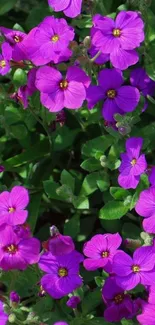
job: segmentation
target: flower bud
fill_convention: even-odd
[[[16,307],[19,303],[20,302],[20,298],[17,292],[13,291],[10,293],[10,303],[12,307]]]
[[[83,43],[85,47],[85,48],[89,49],[91,45],[91,40],[90,36],[86,36],[83,42]]]
[[[15,323],[16,321],[16,315],[14,314],[10,314],[8,319],[9,323]]]
[[[67,306],[74,309],[78,307],[77,306],[80,302],[80,300],[81,302],[80,297],[76,296],[73,296],[70,298],[69,299],[66,304],[67,304]]]

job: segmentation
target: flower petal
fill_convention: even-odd
[[[133,261],[131,257],[129,255],[122,251],[116,253],[113,259],[113,271],[116,275],[121,276],[126,276],[132,273],[132,269],[131,267],[133,263]]]
[[[88,108],[90,109],[94,107],[98,102],[104,98],[104,94],[102,88],[98,86],[91,86],[87,89],[86,94],[86,99],[88,103]]]
[[[138,273],[133,273],[123,277],[122,275],[122,277],[118,276],[116,276],[116,282],[119,286],[125,290],[130,290],[136,287],[140,282],[141,278],[140,279],[140,274]]]
[[[112,90],[117,90],[122,85],[123,81],[123,76],[121,71],[117,69],[114,68],[110,69],[105,69],[99,72],[98,79],[98,81],[101,88],[102,86],[103,92],[107,92],[109,90],[114,89]]]
[[[114,120],[114,116],[116,113],[120,113],[121,114],[122,112],[116,103],[117,102],[113,99],[106,99],[106,100],[103,105],[102,111],[102,115],[106,121],[113,122]]]
[[[50,93],[50,94],[57,91],[59,88],[59,84],[60,82],[63,78],[60,72],[52,67],[45,66],[40,68],[39,69],[36,74],[36,80],[35,84],[38,90],[39,89],[41,92],[46,93]]]
[[[139,61],[139,56],[135,50],[125,50],[120,47],[113,47],[113,49],[110,53],[110,60],[112,64],[115,68],[117,68],[121,70],[125,70],[130,66],[134,65],[135,64]]]
[[[140,180],[140,176],[135,176],[132,174],[126,175],[120,174],[118,178],[118,181],[119,185],[125,189],[129,189],[131,188],[135,189],[137,186]]]
[[[69,84],[68,88],[64,91],[64,107],[68,108],[69,109],[76,109],[81,108],[82,105],[84,100],[86,99],[86,91],[84,86],[82,83],[74,81],[70,81]]]
[[[19,209],[23,209],[28,205],[29,201],[29,195],[27,189],[21,186],[15,186],[11,191],[9,199],[9,203],[10,207],[13,207]]]
[[[121,109],[125,112],[130,112],[134,110],[138,104],[138,103],[140,99],[140,94],[138,89],[134,87],[130,86],[122,86],[122,87],[118,89],[116,99],[115,97],[116,103],[120,109]]]

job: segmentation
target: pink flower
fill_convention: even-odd
[[[0,194],[0,225],[4,224],[5,223],[9,225],[14,226],[19,224],[23,224],[26,220],[28,216],[28,211],[24,210],[28,204],[29,202],[29,197],[28,192],[24,187],[20,186],[16,186],[10,191],[12,192],[5,191]]]

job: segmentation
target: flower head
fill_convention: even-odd
[[[53,256],[50,252],[46,253],[43,254],[40,259],[39,264],[40,269],[44,271],[49,274],[44,275],[41,280],[41,284],[44,290],[55,299],[59,299],[66,295],[67,295],[82,285],[82,279],[79,274],[79,266],[80,264],[83,260],[83,256],[79,253],[76,251],[72,251],[72,252],[66,255]]]
[[[102,290],[103,301],[104,300],[107,306],[104,312],[104,316],[106,321],[111,322],[118,322],[123,318],[129,318],[133,312],[133,303],[129,295],[125,293],[123,289],[117,285],[116,281],[114,277],[109,277],[105,282],[105,283]]]
[[[46,64],[52,61],[55,63],[62,62],[67,55],[67,60],[71,56],[72,52],[69,48],[69,43],[73,40],[74,36],[74,32],[73,28],[68,25],[65,19],[59,19],[52,16],[50,17],[46,17],[41,24],[37,27],[33,28],[24,40],[22,45],[23,49],[26,53],[29,60],[30,60],[37,66]]]
[[[6,325],[8,320],[8,316],[4,311],[3,304],[1,300],[0,303],[0,324],[2,325]]]
[[[91,108],[100,100],[104,100],[102,114],[105,120],[110,122],[114,121],[114,114],[118,113],[122,114],[133,111],[136,107],[138,103],[140,98],[140,94],[137,88],[130,86],[123,86],[123,77],[121,71],[114,68],[112,69],[105,69],[100,72],[98,78],[98,86],[90,86],[87,91],[87,95],[88,107]]]
[[[14,61],[18,61],[25,60],[26,58],[26,56],[22,49],[22,45],[21,47],[22,42],[24,39],[26,35],[25,33],[20,31],[9,29],[4,27],[0,27],[0,31],[5,38],[6,41],[8,42],[12,49],[12,58]]]
[[[54,325],[69,325],[69,324],[63,321],[59,321],[53,324]]]
[[[42,104],[46,107],[52,112],[57,112],[61,110],[65,107],[69,109],[76,109],[81,107],[86,97],[86,89],[90,83],[90,78],[86,75],[84,71],[76,67],[69,67],[67,73],[65,77],[57,70],[51,67],[45,66],[39,69],[36,75],[36,86],[41,92],[41,100]]]
[[[10,64],[9,61],[11,60],[12,56],[12,49],[8,43],[4,42],[1,46],[2,54],[0,54],[0,73],[1,75],[5,75],[9,72],[10,68]]]
[[[50,227],[51,237],[48,242],[48,249],[52,254],[53,255],[62,255],[67,254],[71,252],[75,249],[75,246],[73,241],[71,237],[69,236],[64,236],[59,233],[58,229],[54,226]]]
[[[117,252],[113,259],[113,272],[115,273],[116,277],[116,282],[119,286],[125,290],[130,290],[136,287],[138,284],[149,285],[155,284],[155,268],[154,270],[155,262],[155,251],[154,247],[150,246],[144,246],[135,250],[135,251],[132,259],[129,255],[122,251],[123,252]]]
[[[0,267],[4,270],[6,271],[16,269],[21,270],[25,270],[28,266],[29,265],[37,263],[39,259],[40,248],[40,244],[39,240],[34,238],[22,239],[18,237],[10,226],[2,225],[0,228],[1,237],[0,238]]]
[[[153,186],[141,192],[139,198],[135,207],[136,212],[141,216],[145,218],[143,222],[143,227],[146,232],[151,233],[155,233],[155,186]]]
[[[67,306],[74,309],[78,307],[77,306],[80,302],[81,300],[79,296],[73,296],[71,297],[70,297],[66,304],[67,304]]]
[[[32,236],[30,227],[26,222],[25,224],[19,225],[14,226],[13,229],[15,233],[18,237],[26,239],[24,238],[30,238]]]
[[[98,14],[93,17],[93,21],[94,25],[91,32],[92,34],[92,44],[100,51],[105,54],[110,54],[110,60],[114,67],[123,70],[127,69],[128,67],[137,63],[139,59],[138,55],[135,49],[140,46],[140,44],[144,39],[144,24],[140,16],[137,12],[131,11],[121,11],[117,16],[115,21],[111,18],[102,16]]]
[[[118,178],[118,181],[119,185],[126,189],[132,188],[136,188],[140,180],[140,175],[145,172],[145,171],[147,167],[147,164],[144,153],[140,155],[140,151],[143,143],[143,139],[141,138],[137,138],[131,137],[133,138],[129,138],[126,142],[126,153],[122,153],[121,156],[122,160],[121,164],[119,168],[120,174]]]
[[[49,5],[53,8],[55,12],[63,11],[66,16],[73,18],[79,15],[81,11],[82,1],[83,0],[58,0],[60,1],[54,0],[48,0]]]
[[[93,236],[90,241],[89,241],[84,245],[83,252],[87,257],[89,257],[84,260],[84,267],[88,270],[95,270],[99,268],[104,268],[107,272],[111,272],[112,268],[112,264],[113,258],[116,253],[117,249],[121,244],[122,240],[119,234],[117,232],[116,234],[112,234],[98,235]]]
[[[13,226],[17,225],[22,224],[26,221],[28,215],[28,211],[26,210],[25,209],[29,202],[29,197],[28,192],[24,187],[20,186],[16,186],[12,188],[11,192],[5,191],[0,194],[0,224],[1,224],[5,223]]]

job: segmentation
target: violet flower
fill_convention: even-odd
[[[54,325],[69,325],[69,324],[63,321],[59,321],[53,324]]]
[[[11,226],[3,225],[0,228],[0,266],[4,271],[15,270],[13,269],[21,270],[25,270],[28,266],[29,265],[34,264],[38,262],[40,257],[39,252],[40,254],[40,243],[38,239],[34,238],[22,239],[17,236],[14,232]]]
[[[0,194],[0,225],[5,223],[14,226],[19,224],[23,224],[26,220],[28,216],[28,211],[26,210],[25,209],[29,202],[29,197],[28,192],[24,187],[20,186],[14,186],[11,191],[12,192],[5,191]]]
[[[76,251],[72,251],[72,252],[66,255],[54,256],[49,252],[42,255],[40,259],[39,264],[40,269],[47,273],[47,274],[43,276],[41,280],[41,284],[44,290],[55,299],[59,299],[67,295],[82,285],[82,279],[79,274],[79,266],[83,259],[83,255]]]
[[[38,27],[33,28],[28,35],[27,35],[22,43],[23,50],[27,55],[28,59],[30,60],[37,66],[46,64],[52,61],[56,63],[63,61],[66,57],[67,61],[73,52],[68,48],[70,43],[74,38],[74,31],[72,27],[67,24],[66,20],[62,18],[60,19],[50,16],[52,17],[47,17],[40,23]]]
[[[20,301],[20,297],[17,292],[13,291],[10,293],[10,299],[11,303],[13,303],[18,304]]]
[[[115,21],[109,17],[104,17],[98,14],[93,17],[94,26],[91,31],[92,35],[92,44],[100,51],[105,54],[110,54],[110,60],[113,66],[116,68],[123,70],[127,69],[128,67],[137,63],[139,59],[139,57],[135,49],[140,46],[140,45],[144,40],[144,24],[138,12],[130,11],[121,11],[116,17]]]
[[[35,86],[40,90],[41,94],[41,102],[45,107],[49,109],[50,112],[57,112],[61,110],[65,107],[69,109],[77,109],[81,107],[83,103],[86,98],[86,89],[90,84],[90,79],[83,70],[77,67],[69,67],[65,78],[59,71],[52,67],[44,66],[39,69],[36,75],[36,81]]]
[[[10,61],[12,57],[12,49],[8,43],[4,42],[1,46],[2,54],[0,54],[0,74],[2,75],[6,75],[10,70]]]
[[[77,308],[77,306],[80,302],[81,300],[79,296],[74,296],[70,297],[66,304],[67,306],[73,309]]]
[[[90,241],[86,242],[84,245],[83,251],[84,255],[88,257],[84,261],[84,266],[88,271],[97,270],[98,268],[102,268],[106,270],[104,271],[111,272],[112,270],[112,264],[113,258],[117,251],[117,250],[121,244],[122,240],[119,234],[117,232],[116,234],[112,234],[96,235],[92,237]]]
[[[126,140],[126,153],[122,153],[121,156],[122,161],[120,166],[119,168],[120,174],[118,178],[118,182],[120,186],[126,189],[133,188],[134,190],[137,186],[140,180],[140,175],[145,172],[145,171],[147,167],[147,164],[144,153],[140,155],[140,151],[142,147],[143,142],[143,138],[137,138],[133,137]]]
[[[81,11],[82,1],[83,0],[58,0],[60,1],[54,0],[48,0],[49,5],[53,8],[55,12],[63,11],[65,15],[69,17],[74,18],[79,15]]]
[[[60,234],[57,228],[58,227],[52,226],[50,229],[51,237],[48,242],[48,249],[52,254],[53,255],[57,256],[59,255],[63,255],[71,253],[75,248],[74,242],[70,236],[65,236]]]
[[[146,285],[150,285],[155,284],[155,250],[153,246],[143,246],[137,249],[136,249],[134,253],[132,259],[129,255],[122,251],[116,253],[113,259],[113,272],[115,275],[116,282],[119,286],[125,290],[130,290],[134,288],[139,284]]]
[[[0,303],[0,324],[2,325],[6,325],[8,320],[8,316],[4,311],[3,304],[1,300]]]
[[[109,277],[105,282],[105,283],[102,290],[103,301],[104,300],[107,306],[104,312],[104,317],[106,321],[111,322],[117,322],[121,321],[122,318],[129,318],[133,312],[133,302],[129,295],[123,291],[125,290],[118,286],[114,277]]]
[[[102,110],[102,114],[105,120],[110,122],[114,121],[114,114],[118,113],[123,114],[134,110],[138,104],[140,98],[140,94],[138,89],[134,87],[130,86],[123,86],[123,76],[121,71],[117,69],[113,68],[114,69],[105,69],[99,72],[98,81],[98,86],[90,86],[87,91],[87,95],[88,107],[91,108],[100,100],[104,100],[103,108]]]
[[[135,207],[136,212],[141,216],[145,218],[143,222],[143,227],[146,232],[155,234],[155,186],[153,186],[141,192],[139,198]]]
[[[4,27],[0,27],[0,31],[5,38],[6,41],[8,42],[12,49],[12,59],[17,62],[22,60],[26,60],[26,54],[23,52],[21,44],[22,44],[22,42],[26,36],[26,33],[20,31],[9,29]]]

